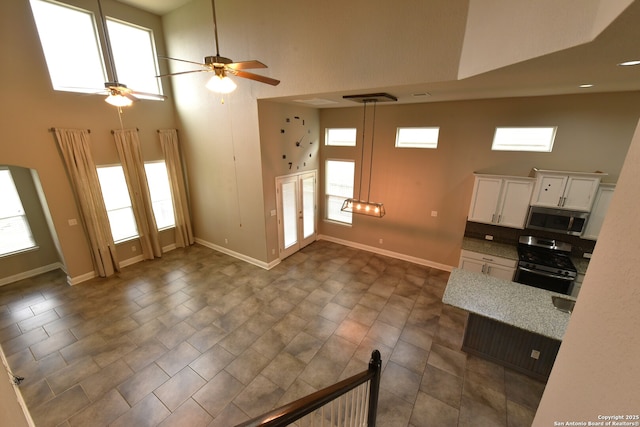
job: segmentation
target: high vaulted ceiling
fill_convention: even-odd
[[[640,90],[640,67],[620,67],[619,62],[640,59],[640,0],[635,0],[627,7],[630,0],[568,0],[561,2],[563,15],[550,10],[559,3],[542,0],[534,2],[522,0],[521,7],[542,7],[545,12],[539,14],[543,21],[529,24],[526,10],[520,13],[521,24],[511,24],[512,40],[500,40],[500,31],[493,31],[489,20],[482,22],[483,14],[490,19],[507,5],[500,0],[489,2],[469,0],[469,13],[464,45],[460,62],[458,79],[447,81],[426,81],[421,84],[370,88],[370,92],[390,92],[404,103],[504,97]],[[354,104],[342,100],[343,92],[327,93],[279,98],[284,101],[303,102],[319,107],[332,107]],[[120,0],[120,1],[160,15],[180,7],[193,0]],[[552,50],[535,44],[537,40],[552,40],[557,36],[562,42]],[[491,51],[491,36],[498,43],[511,46],[511,55],[504,54],[497,48]],[[488,4],[495,9],[490,17],[485,9]],[[490,33],[486,40],[478,42],[478,34],[482,38],[483,33]],[[380,31],[400,31],[401,27],[397,30],[382,27]],[[502,16],[502,22],[508,22],[510,16]],[[516,57],[522,44],[522,57]],[[590,84],[594,87],[582,88],[582,84]],[[506,63],[498,63],[503,57]],[[494,58],[485,59],[493,54]]]

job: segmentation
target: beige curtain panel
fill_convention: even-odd
[[[176,129],[165,129],[158,132],[167,170],[173,202],[175,222],[175,238],[177,247],[184,247],[194,244],[194,239],[191,222],[188,198],[182,165],[177,133]]]
[[[55,136],[62,155],[79,209],[80,218],[88,236],[94,267],[99,277],[109,277],[119,270],[119,264],[99,181],[95,164],[91,155],[89,134],[88,130],[72,129],[55,129]]]
[[[153,211],[152,204],[141,152],[137,129],[122,129],[113,131],[116,146],[122,165],[132,204],[132,208],[137,225],[143,255],[145,259],[152,259],[156,257],[161,257],[162,253],[157,227]]]

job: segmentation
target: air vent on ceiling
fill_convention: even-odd
[[[350,100],[356,102],[362,103],[369,102],[393,102],[398,101],[396,97],[387,93],[374,93],[370,94],[348,95],[343,96],[343,99]]]

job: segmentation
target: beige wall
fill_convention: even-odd
[[[457,265],[473,184],[473,172],[528,176],[533,167],[563,170],[608,172],[605,181],[616,182],[640,112],[640,92],[486,100],[402,105],[381,104],[377,105],[371,200],[384,202],[387,214],[383,219],[355,216],[352,228],[325,221],[320,223],[320,234],[449,266]],[[496,126],[558,126],[553,153],[492,152],[490,147]],[[436,150],[394,149],[397,126],[440,126],[439,144]],[[320,112],[321,135],[326,127],[362,127],[363,109],[361,105],[353,108],[325,109]],[[357,148],[320,146],[323,165],[327,158],[356,159],[356,187],[359,181],[359,172],[361,137],[359,133]],[[367,129],[362,197],[368,190],[369,160],[371,145],[371,129]],[[371,125],[371,115],[369,111],[367,127]],[[438,217],[431,217],[432,211],[438,211]],[[321,197],[321,214],[325,212]]]
[[[638,386],[640,375],[637,356],[640,351],[640,335],[637,330],[640,323],[640,300],[638,260],[638,243],[640,239],[640,229],[637,224],[639,213],[638,195],[640,191],[640,125],[636,131],[596,246],[573,314],[533,424],[535,426],[550,426],[557,422],[598,422],[601,415],[639,415],[640,404]],[[640,420],[622,418],[617,421],[636,423]]]
[[[35,270],[40,272],[57,268],[60,260],[56,247],[49,228],[45,212],[41,203],[31,171],[25,168],[17,167],[9,167],[17,190],[22,202],[37,249],[26,251],[6,257],[0,257],[0,282],[11,277],[20,278],[21,273]]]
[[[120,127],[117,111],[103,101],[105,97],[53,91],[28,1],[0,1],[0,56],[4,58],[0,72],[0,78],[3,83],[2,99],[12,101],[0,104],[0,122],[3,132],[0,142],[0,164],[20,166],[35,170],[40,178],[43,191],[49,206],[54,233],[58,239],[70,278],[86,276],[94,272],[86,238],[81,226],[70,226],[67,220],[79,218],[75,201],[53,135],[48,129],[52,127],[91,129],[91,148],[97,164],[119,163],[117,154],[110,131]],[[176,127],[172,102],[141,101],[125,111],[122,118],[124,126],[140,128],[140,137],[145,160],[158,160],[161,155],[156,129]],[[159,51],[164,49],[161,21],[159,17],[106,0],[102,3],[105,14],[130,20],[154,30]],[[97,2],[78,0],[78,5],[97,12]],[[169,84],[165,83],[165,93],[171,96]]]
[[[271,212],[277,209],[276,203],[275,178],[315,170],[319,172],[319,153],[320,149],[319,126],[319,113],[318,109],[267,101],[259,101],[260,132],[262,167],[262,181],[265,200],[264,210],[267,248],[268,248],[267,261],[272,262],[279,258],[278,247],[278,226],[276,216],[272,216]],[[299,145],[295,143],[301,141]]]

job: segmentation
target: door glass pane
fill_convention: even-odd
[[[284,183],[282,185],[283,222],[284,236],[284,248],[286,249],[297,242],[297,219],[296,196],[296,181]]]
[[[309,177],[302,180],[303,218],[303,238],[307,238],[315,233],[315,217],[314,213],[315,209],[315,181],[313,177]]]

